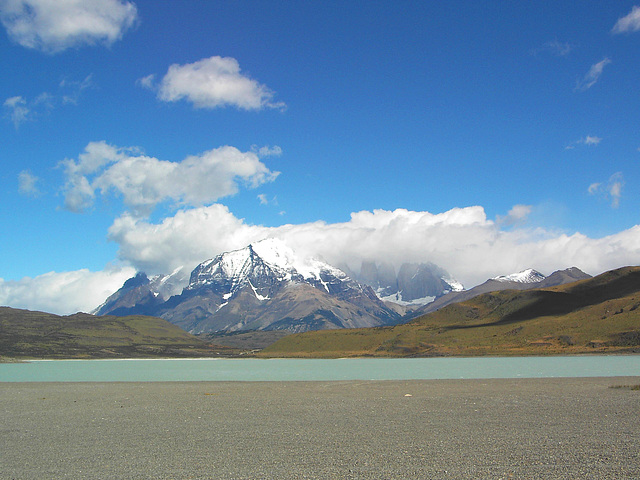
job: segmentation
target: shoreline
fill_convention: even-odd
[[[469,478],[569,479],[574,478],[624,479],[640,478],[640,460],[637,447],[640,429],[640,392],[630,389],[640,383],[639,377],[615,377],[437,380],[220,382],[6,383],[0,384],[0,410],[2,418],[0,477],[23,479],[56,478],[117,479],[261,479],[344,478],[348,479]]]

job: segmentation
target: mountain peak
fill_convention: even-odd
[[[529,268],[520,272],[512,274],[495,277],[492,279],[501,282],[506,282],[529,283],[536,283],[541,281],[546,278],[543,274],[533,269]]]

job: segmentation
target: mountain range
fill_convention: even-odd
[[[518,273],[496,277],[489,279],[483,283],[468,290],[453,292],[445,296],[441,297],[426,305],[418,309],[415,313],[416,316],[427,313],[433,312],[453,303],[456,303],[468,300],[485,293],[504,290],[529,290],[550,287],[574,282],[580,280],[591,278],[592,277],[576,267],[572,267],[564,270],[558,270],[547,276],[533,269],[528,269]]]
[[[448,305],[403,324],[385,328],[307,332],[282,338],[262,351],[259,355],[267,357],[302,357],[306,358],[364,356],[547,355],[601,353],[640,353],[640,267],[625,267],[603,273],[595,277],[560,285],[521,290],[511,289],[484,293],[469,299]],[[515,276],[521,280],[528,278],[534,280],[534,275]],[[553,282],[565,276],[560,273]],[[528,283],[543,283],[545,279]]]
[[[279,239],[267,239],[239,250],[223,253],[198,265],[191,273],[187,284],[180,293],[171,295],[184,276],[183,270],[174,271],[171,275],[161,275],[149,278],[143,272],[130,279],[94,312],[99,315],[124,315],[141,314],[159,316],[192,333],[227,332],[250,330],[285,330],[292,332],[323,329],[367,327],[398,324],[409,309],[408,305],[420,306],[424,297],[429,301],[461,286],[453,280],[446,281],[448,274],[434,265],[407,265],[401,267],[399,277],[393,271],[382,287],[388,295],[402,296],[404,289],[409,300],[403,304],[389,302],[379,296],[372,287],[347,275],[344,271],[317,259],[300,257]],[[364,268],[370,276],[375,265],[367,263]],[[382,288],[379,281],[375,287]]]
[[[255,331],[285,331],[293,333],[315,330],[386,326],[404,323],[414,317],[487,291],[505,289],[528,289],[574,281],[588,276],[576,268],[554,273],[548,277],[531,270],[508,276],[494,278],[468,291],[442,268],[432,263],[404,263],[397,270],[389,263],[362,262],[358,273],[346,266],[338,268],[318,259],[301,257],[279,239],[267,239],[235,251],[225,252],[198,265],[188,277],[183,267],[167,275],[148,276],[142,272],[130,279],[93,312],[98,315],[148,315],[161,317],[191,333]]]

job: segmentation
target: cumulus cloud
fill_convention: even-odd
[[[215,204],[210,206],[180,210],[173,216],[166,218],[159,223],[153,223],[126,213],[117,218],[109,229],[108,239],[119,244],[119,257],[124,261],[130,263],[140,270],[153,274],[170,272],[182,265],[192,268],[199,263],[222,252],[241,248],[268,235],[269,229],[264,227],[250,225],[235,217],[226,206]]]
[[[40,193],[38,186],[40,179],[32,174],[28,170],[24,170],[18,174],[18,184],[19,192],[24,195],[29,196],[38,196]]]
[[[92,272],[86,269],[67,272],[50,272],[33,278],[27,277],[17,281],[6,281],[0,278],[0,305],[9,305],[15,308],[23,308],[65,315],[75,313],[79,311],[88,312],[100,305],[109,295],[122,286],[126,280],[135,274],[135,270],[130,267],[120,267],[98,272]]]
[[[198,155],[189,156],[181,162],[171,162],[143,155],[139,149],[115,147],[102,141],[89,143],[77,160],[67,158],[61,162],[67,179],[64,191],[66,209],[77,212],[82,211],[92,206],[98,192],[104,196],[113,191],[122,196],[124,203],[137,215],[148,215],[158,203],[170,200],[181,205],[199,206],[212,203],[220,198],[237,193],[241,185],[252,188],[274,180],[280,173],[269,170],[255,152],[242,152],[234,147],[225,146],[210,150]]]
[[[510,209],[506,216],[497,216],[496,221],[498,224],[506,226],[519,225],[526,221],[532,210],[532,206],[528,205],[516,205]]]
[[[624,178],[622,172],[617,172],[611,176],[606,184],[601,183],[599,182],[591,184],[588,188],[588,193],[592,195],[598,195],[610,201],[613,208],[618,208],[621,200],[622,192],[624,185]]]
[[[520,271],[530,267],[545,273],[575,265],[592,275],[625,265],[640,263],[640,225],[604,238],[590,238],[580,233],[568,234],[518,226],[505,230],[503,222],[490,220],[481,206],[452,209],[441,213],[403,210],[379,210],[355,212],[348,221],[339,223],[316,222],[268,227],[249,224],[235,216],[222,204],[180,210],[157,223],[126,213],[117,218],[109,230],[109,239],[119,244],[119,256],[123,265],[132,265],[99,272],[82,271],[51,273],[18,281],[0,281],[0,304],[66,314],[94,309],[138,270],[151,274],[168,273],[181,266],[191,269],[201,262],[223,252],[241,248],[265,238],[275,237],[283,240],[302,255],[319,258],[337,266],[347,266],[357,272],[363,260],[393,263],[397,268],[404,262],[433,262],[441,266],[469,288],[493,276]],[[517,204],[502,218],[523,219],[528,215],[531,207]]]
[[[49,53],[56,53],[71,47],[101,43],[108,45],[122,38],[123,34],[135,24],[137,19],[137,9],[134,3],[118,0],[0,0],[0,20],[12,40],[25,47],[39,50]]]
[[[634,32],[640,30],[640,6],[633,6],[631,12],[617,21],[612,30],[614,34],[629,32]]]
[[[394,211],[380,210],[355,212],[347,222],[329,224],[321,221],[303,224],[268,227],[247,224],[233,215],[225,206],[217,205],[178,211],[176,215],[155,223],[126,214],[117,219],[109,230],[109,239],[119,244],[119,257],[139,269],[154,273],[169,272],[181,265],[192,268],[199,263],[222,252],[242,248],[250,243],[269,237],[280,237],[301,254],[321,258],[334,265],[346,265],[357,271],[362,260],[387,261],[399,266],[403,262],[433,262],[443,267],[467,286],[473,286],[493,276],[519,271],[531,267],[550,274],[555,269],[577,266],[593,274],[624,265],[640,263],[640,226],[605,238],[593,239],[579,233],[569,235],[540,229],[518,228],[503,230],[503,223],[488,219],[482,206],[457,208],[437,214],[399,209]],[[512,220],[525,218],[529,211],[529,206],[515,206],[506,216]]]
[[[273,91],[242,73],[238,61],[230,57],[213,56],[193,63],[184,65],[174,64],[170,66],[165,76],[160,80],[159,85],[155,85],[155,77],[150,75],[138,80],[139,84],[145,87],[158,90],[158,98],[163,101],[170,102],[185,100],[190,102],[197,108],[213,109],[219,107],[232,106],[245,110],[260,110],[266,108],[284,109],[286,105],[282,102],[275,102]]]
[[[605,66],[611,63],[610,59],[605,57],[604,59],[597,63],[591,66],[589,72],[582,78],[578,80],[576,86],[575,91],[585,91],[591,88],[599,79],[602,73]]]

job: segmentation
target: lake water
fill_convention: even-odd
[[[0,382],[84,382],[175,381],[318,381],[365,380],[457,379],[522,378],[640,376],[640,355],[607,356],[432,358],[408,359],[313,359],[173,359],[117,360],[69,360],[35,361],[13,364],[0,364]]]

